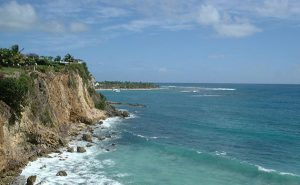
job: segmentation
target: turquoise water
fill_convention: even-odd
[[[64,148],[62,154],[51,154],[52,158],[41,158],[28,164],[22,173],[26,178],[32,175],[37,175],[37,183],[44,185],[77,184],[118,185],[122,184],[139,185],[300,185],[300,85],[254,85],[222,84],[162,84],[163,89],[148,91],[122,91],[118,93],[107,91],[102,92],[109,100],[114,101],[145,104],[146,108],[120,106],[119,109],[126,109],[132,114],[130,119],[110,118],[105,120],[103,124],[95,129],[92,147],[86,147],[87,153],[68,153]],[[87,142],[80,140],[82,136],[78,136],[78,140],[72,141],[69,145],[74,147],[79,146],[86,146]],[[59,170],[65,170],[69,176],[63,177],[55,176]],[[101,141],[97,139],[97,135],[111,135],[111,137]]]
[[[106,176],[122,184],[173,184],[183,185],[202,184],[206,185],[225,184],[233,185],[238,184],[273,184],[300,185],[300,86],[294,85],[253,85],[221,84],[162,84],[163,89],[150,91],[122,91],[118,93],[107,91],[102,92],[109,100],[115,101],[146,104],[146,108],[120,106],[119,108],[127,109],[134,114],[135,118],[122,121],[114,129],[120,136],[110,141],[117,144],[116,150],[96,155],[97,160],[111,159],[115,164],[104,169]]]

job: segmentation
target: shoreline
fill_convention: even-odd
[[[123,88],[118,88],[119,90],[124,91],[132,91],[130,90],[135,91],[139,91],[139,90],[141,91],[145,91],[150,90],[148,91],[153,90],[159,90],[162,88],[129,88],[131,89]],[[99,91],[113,91],[113,89],[112,88],[108,89],[102,89],[98,88],[94,90]]]
[[[15,185],[20,184],[26,184],[27,179],[31,176],[36,176],[38,180],[34,183],[40,183],[39,173],[34,173],[34,172],[28,176],[22,175],[22,174],[27,167],[30,167],[30,164],[45,159],[57,159],[60,161],[68,160],[68,157],[66,157],[62,154],[68,155],[66,154],[84,154],[89,152],[88,150],[91,146],[95,146],[95,140],[100,140],[98,141],[105,140],[111,138],[111,135],[95,135],[94,132],[97,129],[103,129],[107,127],[108,128],[105,124],[109,119],[116,118],[125,119],[118,116],[109,116],[105,118],[100,120],[91,125],[89,125],[82,123],[76,123],[77,129],[76,129],[68,136],[66,145],[64,146],[58,147],[57,149],[53,151],[49,151],[49,153],[46,153],[42,156],[36,156],[36,158],[29,160],[27,164],[21,168],[21,171],[19,175],[15,177],[11,184]],[[84,134],[90,135],[92,139],[92,140],[88,141],[83,139]],[[77,151],[77,147],[82,147],[87,151],[83,152],[79,152]],[[58,171],[53,171],[54,174],[59,173],[59,168]],[[44,167],[38,168],[40,170],[45,167],[46,169],[46,165],[42,166]],[[72,152],[69,151],[70,148],[72,148]],[[108,149],[104,149],[108,152],[110,150]],[[65,170],[67,171],[67,167]]]

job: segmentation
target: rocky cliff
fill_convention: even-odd
[[[72,71],[63,71],[57,72],[53,71],[43,72],[34,71],[26,73],[30,78],[30,87],[26,95],[25,102],[22,106],[21,115],[16,118],[14,111],[8,104],[0,100],[0,184],[7,184],[15,176],[20,172],[20,168],[27,164],[28,160],[31,160],[38,156],[42,156],[49,152],[54,151],[59,147],[64,146],[71,135],[75,135],[80,129],[79,124],[92,124],[100,120],[104,119],[109,115],[108,111],[102,110],[98,107],[107,108],[103,97],[96,94],[91,81],[83,78],[79,71],[74,70]],[[110,108],[110,111],[114,109]]]

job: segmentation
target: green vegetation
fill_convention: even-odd
[[[73,63],[75,64],[66,65],[64,69],[70,72],[72,71],[76,71],[81,77],[82,78],[84,83],[86,84],[89,81],[87,80],[91,80],[91,75],[87,67],[86,63],[79,64]]]
[[[70,53],[66,54],[63,58],[63,60],[61,56],[51,57],[53,56],[40,56],[36,54],[32,53],[26,54],[21,53],[18,45],[14,45],[9,48],[0,48],[0,74],[7,76],[11,76],[15,74],[24,72],[29,71],[31,72],[35,70],[44,73],[51,72],[70,72],[74,71],[78,73],[82,78],[85,84],[91,79],[91,75],[88,70],[86,63],[83,60],[74,58]]]
[[[96,92],[94,88],[89,87],[88,90],[89,94],[92,98],[95,104],[95,107],[98,109],[103,110],[105,109],[107,105],[106,102],[106,98],[103,94],[99,93]]]
[[[26,98],[25,98],[29,90],[31,90],[33,85],[31,78],[27,75],[23,74],[18,78],[4,78],[0,79],[0,90],[1,88],[0,95],[0,100],[1,100],[11,107],[12,111],[12,116],[13,120],[14,120],[21,117],[21,113],[26,103]]]
[[[0,66],[9,67],[31,66],[40,65],[54,66],[61,65],[65,65],[73,63],[81,64],[84,63],[83,60],[79,59],[75,59],[70,53],[66,54],[61,61],[62,57],[60,56],[53,57],[51,56],[40,56],[34,53],[25,54],[21,53],[24,49],[20,51],[18,45],[14,45],[10,47],[12,48],[0,48]]]
[[[124,81],[126,82],[116,81],[105,81],[101,82],[96,82],[95,84],[95,88],[100,89],[143,89],[158,88],[159,86],[153,83],[137,82],[132,82]]]
[[[63,57],[59,56],[54,57],[50,56],[40,56],[33,53],[25,54],[21,53],[23,49],[19,50],[19,45],[14,45],[10,48],[0,48],[0,100],[6,103],[11,109],[11,114],[10,123],[15,123],[15,121],[21,118],[23,109],[29,102],[27,103],[29,96],[27,95],[34,93],[34,80],[38,78],[39,73],[59,72],[64,73],[69,75],[68,88],[76,88],[75,74],[79,74],[82,79],[84,84],[89,87],[88,83],[92,78],[85,62],[79,59],[74,58],[71,54],[67,54]],[[105,109],[106,105],[105,98],[97,93],[93,88],[89,88],[89,92],[94,101],[96,107],[100,109]],[[41,122],[46,125],[51,125],[51,115],[48,109],[41,114]],[[30,107],[34,115],[38,115],[41,110],[39,109],[40,105],[34,101],[30,102]]]

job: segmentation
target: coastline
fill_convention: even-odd
[[[19,169],[20,171],[19,175],[15,176],[11,182],[9,184],[17,185],[26,183],[27,178],[21,175],[21,174],[26,167],[32,162],[34,162],[42,158],[52,158],[51,154],[61,154],[62,150],[68,148],[70,143],[75,140],[77,139],[77,137],[88,131],[92,131],[96,128],[102,125],[103,121],[104,121],[111,117],[106,117],[102,119],[97,121],[90,125],[83,123],[76,123],[70,124],[73,126],[70,128],[69,135],[65,138],[65,142],[64,145],[58,147],[43,151],[43,153],[38,154],[31,156],[25,164]]]
[[[121,88],[118,90],[127,91],[148,91],[155,90],[159,90],[162,88],[133,88],[127,89]],[[113,91],[113,89],[103,89],[102,89],[99,88],[94,90],[98,91]]]
[[[20,184],[26,184],[27,179],[31,176],[36,176],[36,183],[40,183],[42,182],[39,176],[42,168],[43,169],[48,167],[45,164],[40,167],[35,166],[31,166],[32,164],[41,162],[47,160],[68,161],[68,155],[88,155],[91,153],[90,148],[96,146],[95,141],[103,141],[112,138],[112,135],[98,135],[93,133],[97,129],[101,129],[109,128],[106,122],[107,122],[111,119],[119,119],[121,120],[125,118],[117,116],[111,116],[100,120],[91,125],[83,124],[85,123],[78,123],[74,124],[74,129],[73,127],[72,132],[67,139],[67,143],[63,146],[56,148],[56,150],[50,151],[46,153],[41,156],[37,156],[34,158],[28,161],[28,163],[21,168],[21,173],[15,177],[11,184],[15,185]],[[91,140],[85,140],[83,135],[89,135],[91,138]],[[83,147],[85,151],[83,152],[79,152],[77,147]],[[30,173],[24,171],[28,168],[32,167],[36,170],[30,169]],[[60,170],[59,168],[57,171],[52,171],[53,174],[57,174]],[[105,147],[104,151],[107,152],[111,149]],[[64,169],[68,174],[68,169],[67,165]]]

